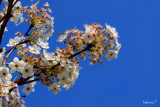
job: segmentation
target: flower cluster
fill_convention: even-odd
[[[62,42],[67,45],[67,52],[70,52],[66,54],[72,54],[76,52],[76,51],[80,51],[81,49],[85,49],[89,51],[87,52],[83,52],[80,54],[81,58],[85,59],[86,55],[88,55],[91,60],[91,64],[99,63],[103,63],[101,59],[103,56],[107,57],[109,61],[113,58],[117,58],[117,54],[118,54],[120,47],[121,49],[121,44],[118,43],[118,34],[115,28],[112,27],[106,24],[106,28],[102,29],[102,26],[98,24],[94,23],[96,24],[90,25],[84,25],[85,29],[85,30],[84,34],[83,31],[80,31],[76,29],[66,31],[64,35],[60,34],[59,39],[58,37],[57,41]],[[86,47],[87,46],[89,47]]]
[[[17,25],[18,25],[22,22],[24,21],[23,14],[23,8],[20,1],[18,1],[15,5],[12,10],[12,15],[13,15],[10,20],[16,24]],[[15,2],[16,2],[16,1],[15,0]]]
[[[9,18],[14,24],[18,25],[23,22],[27,22],[29,25],[29,27],[23,35],[19,31],[15,33],[16,36],[10,39],[8,44],[6,46],[11,49],[6,50],[5,46],[0,53],[0,96],[3,100],[7,101],[7,104],[12,106],[19,105],[23,106],[24,104],[23,97],[30,94],[35,91],[34,87],[37,81],[44,85],[55,94],[56,94],[64,88],[67,90],[74,85],[79,75],[80,66],[79,63],[82,60],[89,59],[91,65],[98,63],[99,64],[103,64],[103,58],[107,57],[108,61],[113,60],[111,59],[116,58],[122,45],[118,41],[118,34],[115,28],[110,26],[106,24],[105,27],[95,23],[91,25],[84,24],[85,31],[80,30],[76,29],[67,30],[64,34],[60,33],[57,41],[63,43],[65,48],[61,48],[57,47],[55,52],[47,52],[47,49],[49,49],[49,45],[48,40],[52,35],[54,31],[53,27],[54,21],[54,17],[50,16],[51,9],[47,8],[50,6],[46,1],[42,8],[38,9],[39,0],[34,4],[29,7],[27,6],[23,7],[20,1],[16,0],[3,0],[4,4],[6,5],[4,9],[0,14],[0,20],[2,20],[0,24],[4,24],[4,17],[8,17],[6,15],[10,14]],[[15,57],[13,59],[10,59],[10,55],[15,52],[17,52]],[[21,91],[26,95],[22,96],[20,95],[20,91]],[[20,86],[24,86],[22,90],[19,89]],[[0,30],[4,30],[1,26]]]

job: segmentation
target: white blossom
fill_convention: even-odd
[[[48,50],[44,49],[43,52],[45,62],[46,61],[50,61],[51,60],[56,61],[60,61],[60,60],[57,56],[56,57],[54,53],[50,53],[46,51]]]
[[[121,48],[121,44],[117,44],[115,48],[115,51],[119,52],[120,48]]]
[[[96,36],[96,32],[95,28],[91,27],[93,26],[88,25],[84,25],[85,29],[85,34],[82,35],[82,36],[86,43],[90,43],[96,39],[95,36],[96,38],[95,34]]]
[[[109,43],[110,48],[113,48],[115,45],[113,40],[110,40]]]
[[[35,90],[31,84],[25,84],[23,90],[22,88],[22,92],[26,94],[27,95],[31,94],[30,93],[35,91]]]
[[[63,72],[58,74],[59,83],[61,84],[65,83],[69,81],[69,72],[65,71],[63,71]]]
[[[47,2],[43,5],[46,7],[50,6],[49,5],[49,3]]]
[[[9,94],[9,87],[2,87],[1,90],[2,92],[7,94],[8,92]]]
[[[20,60],[16,57],[12,60],[14,61],[9,63],[9,67],[11,68],[11,73],[16,72],[14,71],[19,71],[19,73],[21,69],[24,65],[24,61],[23,60],[19,61]]]
[[[110,34],[116,39],[117,39],[118,35],[118,33],[114,27],[110,27],[112,26],[106,24],[106,27]]]
[[[52,84],[52,85],[48,87],[48,90],[52,90],[55,95],[56,95],[59,93],[57,92],[62,90],[59,88],[61,86],[55,83]]]
[[[38,46],[34,44],[33,46],[29,46],[29,51],[34,54],[40,54],[40,52],[41,48]]]
[[[49,45],[48,47],[49,43],[40,38],[39,38],[37,42],[37,44],[41,46],[42,48],[49,49]]]
[[[9,68],[4,67],[0,67],[0,78],[5,81],[9,81],[12,77],[12,76],[9,72]]]
[[[24,21],[23,14],[23,6],[22,8],[21,3],[19,0],[13,8],[12,11],[13,18],[12,16],[10,20],[16,24],[17,25],[18,25],[22,22]],[[19,20],[20,20],[20,21],[19,22]]]
[[[15,83],[10,81],[9,82],[8,84],[9,88],[17,87],[19,86]]]
[[[28,64],[27,62],[22,69],[21,74],[22,72],[22,77],[25,78],[30,77],[34,75],[33,68],[33,66]]]
[[[65,33],[64,35],[63,34],[59,35],[59,36],[57,40],[59,42],[61,42],[68,37],[67,36]]]
[[[6,50],[5,46],[4,48],[3,46],[3,50],[0,54],[0,66],[2,66],[3,58],[5,54]]]
[[[113,50],[109,50],[108,53],[108,55],[107,53],[105,57],[109,58],[108,59],[108,61],[112,60],[112,58],[117,58],[117,54],[118,52]]]
[[[21,38],[17,36],[13,39],[10,39],[8,44],[6,45],[9,46],[14,46],[20,42],[21,40]]]

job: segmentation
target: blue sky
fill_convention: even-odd
[[[105,62],[103,66],[98,65],[90,66],[88,62],[81,62],[82,69],[81,69],[79,77],[74,86],[68,91],[64,90],[55,96],[51,91],[48,91],[46,87],[38,84],[34,87],[36,91],[26,98],[25,98],[27,107],[160,107],[160,64],[159,62],[160,58],[159,54],[160,50],[159,44],[160,36],[159,29],[160,31],[160,13],[159,15],[160,5],[159,7],[160,1],[158,0],[41,0],[44,1],[48,1],[50,4],[53,12],[52,14],[55,18],[55,31],[52,38],[50,40],[50,47],[49,51],[54,51],[55,47],[62,45],[56,43],[56,39],[59,32],[63,32],[68,29],[75,28],[75,27],[84,31],[83,24],[91,24],[95,22],[99,23],[103,25],[106,23],[112,26],[116,27],[120,37],[119,42],[123,45],[119,53],[118,58],[108,62],[106,58],[104,61]],[[158,102],[153,105],[147,105],[143,104],[143,100],[146,101],[152,101],[157,100]],[[6,39],[3,40],[3,44],[8,42],[7,35],[12,36],[8,33],[6,33]],[[8,28],[9,30],[14,32],[13,25],[9,25]],[[23,1],[22,4],[25,5],[30,2]],[[25,31],[23,27],[14,29],[19,29]]]

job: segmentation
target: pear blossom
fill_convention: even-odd
[[[1,92],[7,94],[9,91],[9,87],[2,87],[0,91],[3,91]]]
[[[39,37],[37,44],[41,46],[42,48],[49,49],[49,45],[48,47],[49,43],[47,42],[46,42],[40,38]]]
[[[60,65],[65,67],[67,71],[68,70],[69,70],[70,67],[69,62],[70,64],[69,60],[65,61],[66,60],[62,60],[60,63]]]
[[[115,46],[115,51],[119,52],[120,48],[121,48],[121,44],[117,44],[116,48]]]
[[[2,0],[4,5],[4,9],[0,13],[0,19],[9,13],[13,17],[8,17],[10,21],[17,25],[24,21],[30,24],[29,29],[24,32],[24,35],[21,35],[20,31],[17,32],[15,38],[9,40],[8,46],[12,47],[6,51],[4,47],[3,50],[0,54],[0,95],[7,102],[8,106],[23,106],[24,102],[19,92],[19,86],[22,85],[25,87],[21,91],[27,95],[35,91],[34,86],[37,81],[47,86],[48,90],[52,90],[56,96],[60,90],[61,92],[61,86],[67,90],[74,85],[79,75],[79,71],[81,67],[79,65],[80,59],[84,60],[88,56],[91,65],[98,63],[101,64],[103,63],[102,58],[107,57],[109,61],[113,58],[117,58],[117,55],[122,45],[118,41],[118,33],[115,28],[108,25],[104,28],[100,25],[95,23],[91,25],[86,24],[84,25],[85,31],[74,29],[66,30],[65,34],[60,34],[57,40],[59,42],[63,42],[64,46],[60,47],[62,48],[57,47],[55,52],[47,52],[46,48],[49,49],[49,45],[48,41],[53,34],[54,30],[54,17],[51,17],[49,13],[52,11],[48,8],[49,4],[47,1],[40,10],[38,5],[40,0],[30,6],[23,7],[20,1],[16,0],[9,2],[9,0]],[[14,56],[13,61],[10,58],[12,53],[15,53],[18,57]],[[17,76],[11,80],[12,74]],[[3,19],[0,23],[0,28],[3,23]],[[6,25],[5,27],[4,31],[8,31]],[[42,54],[40,54],[42,48],[44,48]],[[24,11],[26,15],[22,16]],[[9,8],[12,11],[8,11]],[[4,57],[6,59],[3,61]]]
[[[44,36],[47,31],[47,28],[43,27],[42,28],[38,30],[38,34],[39,32],[40,37],[43,37],[43,34]]]
[[[12,13],[13,17],[11,17],[11,21],[15,23],[17,25],[18,25],[22,22],[24,21],[23,14],[23,10],[22,12],[23,8],[21,5],[21,3],[22,2],[18,1],[13,8]],[[19,21],[20,19],[20,23]]]
[[[41,48],[38,46],[34,44],[33,46],[29,46],[29,51],[34,54],[40,54],[40,52]]]
[[[60,83],[62,84],[68,82],[69,80],[69,76],[68,78],[69,72],[65,71],[61,72],[63,73],[58,74],[59,82]]]
[[[0,67],[0,78],[5,81],[9,81],[12,77],[12,76],[9,72],[9,68],[4,67]]]
[[[43,50],[44,60],[47,61],[52,61],[50,60],[55,61],[60,61],[60,59],[53,53],[46,52],[48,51],[45,49]]]
[[[9,88],[17,87],[19,86],[15,83],[10,81],[8,83]]]
[[[26,94],[27,95],[31,94],[30,93],[35,91],[35,88],[34,90],[33,85],[29,84],[25,84],[23,90],[22,88],[22,92]]]
[[[113,40],[110,40],[109,43],[110,48],[113,48],[115,45]]]
[[[21,74],[22,72],[22,77],[25,78],[30,77],[34,75],[33,68],[33,66],[32,66],[27,63],[25,63],[24,67],[22,69]]]
[[[88,25],[84,25],[86,30],[85,29],[85,34],[82,35],[82,36],[84,39],[86,43],[90,43],[96,39],[95,34],[96,36],[96,31],[93,27]]]
[[[73,84],[68,83],[68,85],[66,82],[65,85],[64,83],[62,87],[66,89],[67,90],[71,89],[70,88]]]
[[[46,7],[50,6],[49,5],[49,3],[47,2],[43,5]]]
[[[118,33],[114,27],[110,27],[112,26],[106,24],[106,27],[109,32],[110,33],[111,33],[114,38],[117,38],[118,37]]]
[[[3,58],[4,57],[6,50],[4,46],[2,53],[1,51],[0,56],[0,66],[2,66]]]
[[[108,57],[108,61],[112,60],[112,58],[117,58],[117,51],[111,50],[109,50],[108,54],[106,54],[107,59]]]
[[[14,73],[15,71],[19,71],[19,73],[21,69],[24,65],[24,61],[23,60],[19,60],[16,56],[13,60],[14,61],[9,63],[9,67],[11,68],[11,73]]]
[[[52,85],[48,87],[48,90],[52,90],[52,92],[56,95],[59,93],[57,92],[62,90],[59,88],[61,86],[55,83],[52,84]]]
[[[60,37],[56,40],[59,42],[61,42],[68,37],[67,36],[65,33],[64,35],[62,34],[58,36]]]
[[[6,45],[9,46],[14,46],[20,42],[21,40],[21,38],[17,36],[13,39],[10,39],[8,44]]]

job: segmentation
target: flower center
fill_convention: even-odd
[[[17,64],[15,64],[15,68],[18,68],[20,66]]]
[[[86,35],[88,36],[86,37],[90,39],[91,36],[90,35]]]
[[[30,91],[30,87],[27,87],[26,90],[29,91]]]
[[[113,53],[111,53],[110,56],[113,56]]]
[[[34,52],[36,52],[35,48],[33,51]]]
[[[4,76],[8,75],[4,72],[3,75]]]
[[[67,79],[64,77],[61,79],[64,81]]]
[[[28,73],[29,71],[29,69],[25,69],[25,72]]]

